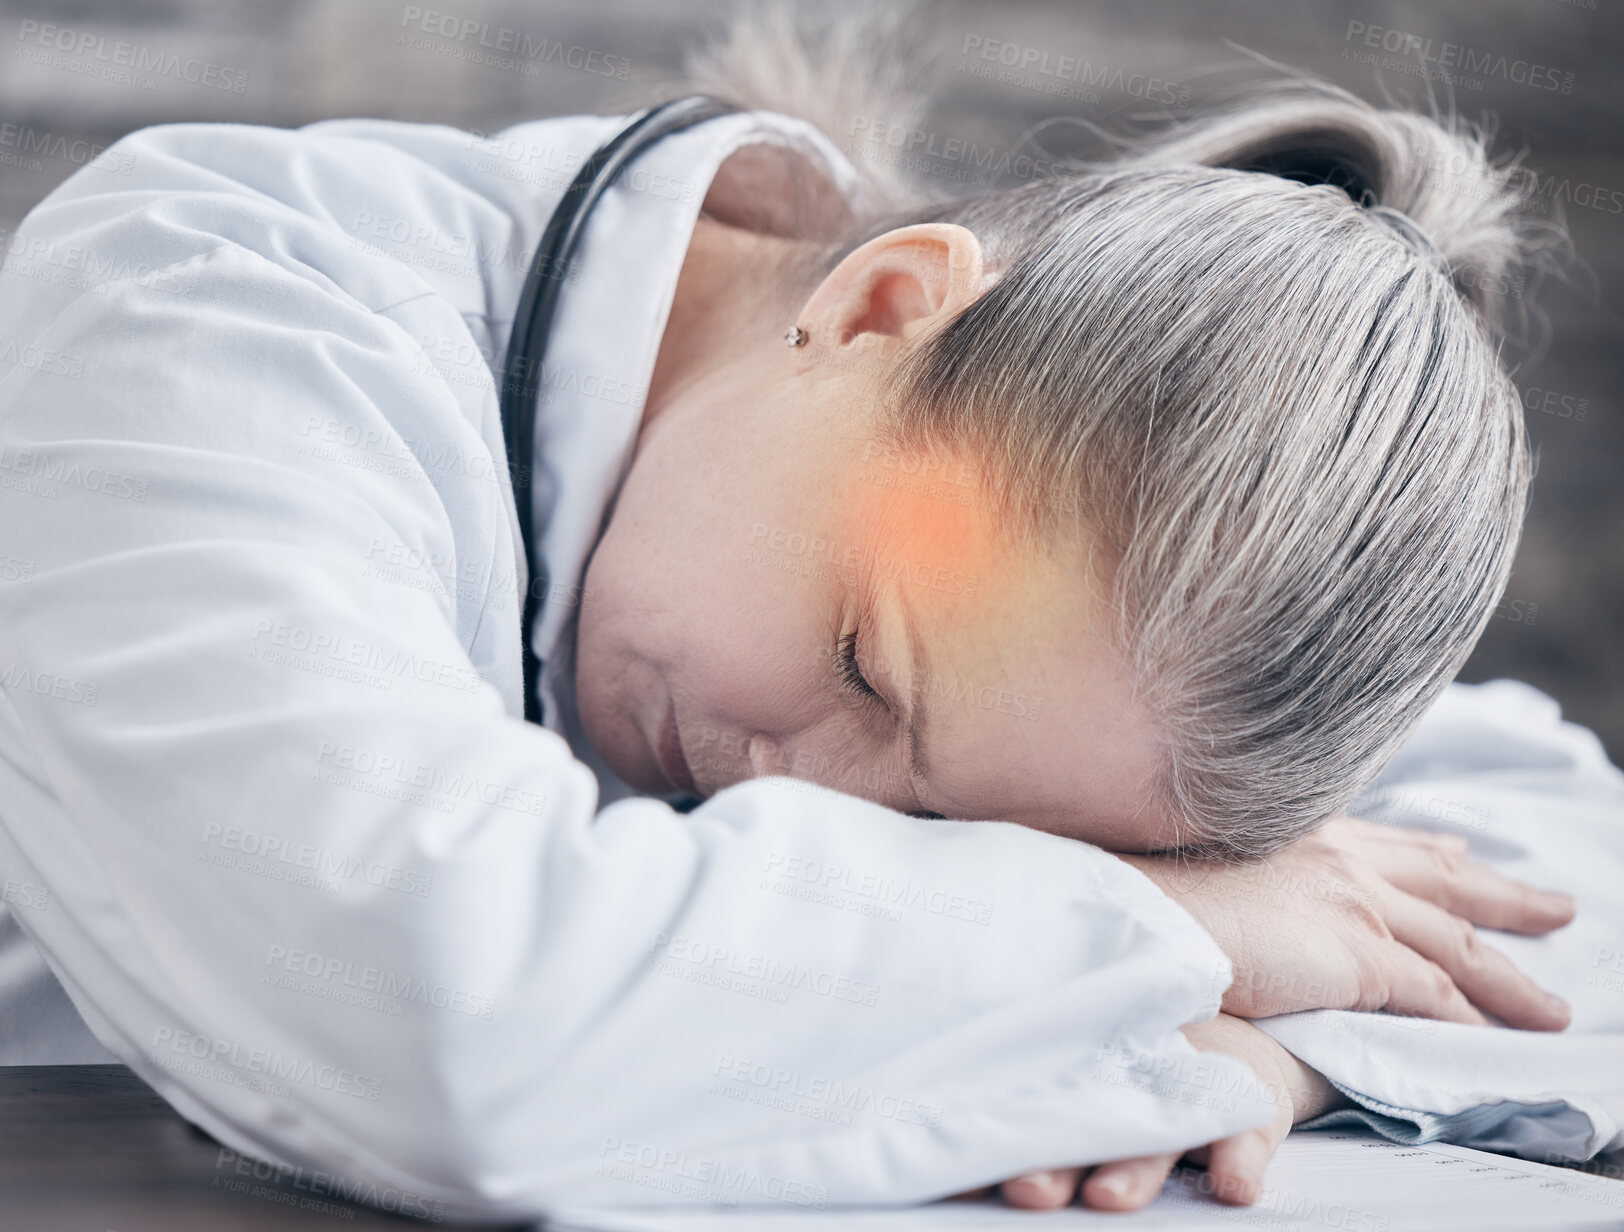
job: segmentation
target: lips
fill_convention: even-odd
[[[693,778],[682,748],[673,706],[669,707],[661,732],[656,755],[662,772],[676,791],[696,798],[700,794]]]

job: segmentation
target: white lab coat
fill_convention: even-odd
[[[624,118],[584,117],[519,124],[487,142],[450,128],[355,120],[285,130],[195,123],[142,130],[58,188],[10,238],[0,284],[0,336],[18,347],[0,380],[0,849],[12,915],[100,1042],[188,1116],[234,1148],[348,1178],[362,1196],[417,1213],[508,1217],[579,1202],[908,1203],[1037,1168],[1195,1145],[1267,1120],[1269,1109],[1238,1064],[1193,1053],[1176,1028],[1214,1013],[1229,975],[1221,953],[1190,917],[1135,871],[1099,849],[1006,824],[924,821],[779,777],[737,785],[687,815],[630,792],[596,761],[575,720],[567,649],[583,566],[629,452],[687,239],[709,182],[727,154],[753,141],[785,144],[855,193],[853,172],[827,140],[799,121],[751,112],[669,137],[599,204],[564,290],[544,378],[534,507],[547,574],[536,635],[548,729],[522,723],[518,598],[526,582],[494,388],[528,256],[571,172]]]
[[[28,575],[0,589],[0,861],[7,876],[45,892],[44,907],[14,910],[99,1040],[185,1114],[235,1148],[342,1175],[456,1215],[525,1215],[563,1201],[912,1202],[1045,1164],[1194,1144],[1264,1121],[1269,1111],[1238,1066],[1197,1058],[1176,1027],[1214,1013],[1228,977],[1220,952],[1186,913],[1112,855],[1012,825],[926,821],[780,778],[740,784],[686,815],[598,780],[572,727],[562,649],[582,567],[627,456],[688,236],[710,178],[727,153],[752,140],[788,143],[850,180],[839,153],[804,124],[751,113],[671,136],[600,203],[560,305],[536,461],[548,589],[537,631],[549,731],[521,721],[518,538],[493,382],[530,252],[569,174],[624,118],[588,117],[520,124],[493,146],[446,127],[340,120],[293,131],[201,123],[151,128],[116,143],[122,174],[89,166],[28,216],[0,279],[0,336],[37,348],[0,382],[0,524]],[[1135,1079],[1139,1059],[1229,1081],[1222,1100]]]
[[[1538,938],[1492,933],[1489,942],[1573,1007],[1571,1026],[1562,1033],[1508,1031],[1384,1015],[1323,1011],[1277,1017],[1260,1024],[1288,1049],[1340,1085],[1365,1111],[1333,1114],[1319,1124],[1361,1119],[1398,1141],[1444,1140],[1551,1162],[1579,1160],[1624,1146],[1624,778],[1591,732],[1562,720],[1556,702],[1528,686],[1507,680],[1481,686],[1451,685],[1354,809],[1369,818],[1467,837],[1473,857],[1528,884],[1562,889],[1576,896],[1576,918],[1564,928]]]

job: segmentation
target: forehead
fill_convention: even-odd
[[[869,449],[856,459],[845,502],[853,528],[870,546],[862,585],[891,679],[905,683],[924,715],[933,807],[954,817],[1008,820],[1126,850],[1172,845],[1174,839],[1152,797],[1158,759],[1155,725],[1135,697],[1132,678],[1117,644],[1109,574],[1085,530],[1046,547],[1016,545],[999,532],[995,508],[977,481],[955,482],[961,459],[939,456],[927,467],[937,478],[915,483],[887,480],[886,469],[917,474],[928,466],[922,461],[889,460]]]

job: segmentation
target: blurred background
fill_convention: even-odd
[[[1616,762],[1624,761],[1624,321],[1620,300],[1624,259],[1624,27],[1618,0],[1364,0],[1306,5],[1299,0],[969,1],[932,4],[925,16],[943,49],[917,68],[940,88],[940,104],[929,117],[855,117],[835,139],[855,157],[892,157],[906,140],[914,174],[952,192],[1031,172],[1034,160],[1099,151],[1087,125],[1107,115],[1181,115],[1248,53],[1319,75],[1367,98],[1427,107],[1432,96],[1472,120],[1493,119],[1505,151],[1521,151],[1538,177],[1528,212],[1567,225],[1574,257],[1565,279],[1520,279],[1506,290],[1529,317],[1522,342],[1510,351],[1539,460],[1531,513],[1514,577],[1463,679],[1522,678],[1559,699],[1567,716],[1598,731]],[[34,204],[125,132],[166,121],[201,120],[296,126],[326,117],[371,116],[444,123],[486,132],[551,113],[628,111],[675,78],[683,49],[718,24],[724,10],[701,0],[206,0],[0,0],[0,229],[7,235]]]

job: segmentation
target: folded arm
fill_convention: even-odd
[[[0,588],[0,860],[49,894],[50,909],[22,920],[99,1039],[184,1113],[237,1149],[411,1192],[451,1213],[519,1215],[573,1201],[907,1202],[1046,1163],[1185,1147],[1261,1123],[1272,1111],[1261,1098],[1181,1102],[1177,1085],[1142,1081],[1122,1057],[1167,1073],[1196,1056],[1178,1028],[1216,1011],[1228,965],[1189,915],[1109,853],[1011,825],[927,821],[778,778],[731,788],[686,817],[648,798],[597,809],[596,783],[559,736],[522,722],[468,653],[506,625],[517,648],[516,601],[468,613],[462,596],[379,567],[380,542],[409,559],[496,565],[512,556],[496,461],[447,472],[412,440],[479,460],[478,422],[424,371],[408,332],[308,269],[321,237],[290,232],[279,260],[208,235],[196,200],[95,224],[102,250],[198,244],[151,280],[114,281],[24,320],[17,296],[0,296],[0,333],[96,358],[80,380],[18,370],[0,392],[0,445],[45,459],[61,490],[0,489],[0,518],[31,577]],[[140,500],[67,482],[68,467],[140,478]]]
[[[1616,889],[1624,880],[1624,780],[1591,732],[1562,720],[1555,702],[1526,685],[1501,680],[1484,686],[1453,685],[1354,810],[1396,833],[1438,834],[1465,845],[1473,861],[1501,876],[1566,892],[1577,902],[1572,923],[1543,935],[1485,934],[1483,947],[1527,972],[1571,1007],[1571,1027],[1557,1035],[1365,1013],[1313,1012],[1263,1019],[1258,1025],[1307,1063],[1322,1071],[1356,1106],[1336,1119],[1361,1120],[1399,1142],[1442,1140],[1549,1162],[1578,1161],[1624,1144],[1624,908]]]
[[[1394,1012],[1342,1016],[1434,1031],[1463,1022],[1480,1035],[1488,1029],[1484,1009],[1525,1027],[1555,1031],[1568,1024],[1568,1005],[1546,993],[1502,955],[1479,940],[1477,926],[1497,926],[1539,936],[1570,922],[1574,904],[1564,895],[1536,890],[1468,858],[1466,842],[1453,835],[1396,829],[1343,817],[1265,860],[1228,864],[1193,862],[1170,856],[1121,856],[1193,912],[1230,957],[1237,968],[1219,1018],[1185,1028],[1196,1046],[1243,1060],[1279,1109],[1270,1123],[1218,1141],[1188,1156],[1210,1169],[1214,1196],[1237,1204],[1255,1201],[1274,1150],[1294,1123],[1359,1116],[1391,1122],[1404,1111],[1380,1104],[1353,1087],[1333,1083],[1309,1061],[1336,1054],[1283,1046],[1315,1033],[1305,1020],[1324,1019],[1327,1012],[1288,1014],[1293,1010],[1343,1007]],[[1078,1189],[1086,1205],[1133,1210],[1154,1198],[1181,1153],[1163,1152],[1086,1169],[1076,1167],[1023,1176],[1002,1186],[1007,1201],[1036,1208],[1064,1205]],[[1481,1131],[1506,1120],[1479,1108],[1445,1126],[1433,1126],[1432,1137],[1477,1130],[1478,1145],[1489,1145]],[[1248,1019],[1277,1024],[1297,1021],[1302,1029],[1266,1032]],[[1401,1068],[1426,1074],[1425,1061],[1411,1056]],[[1347,1067],[1333,1064],[1325,1072],[1349,1075]],[[1540,1036],[1519,1032],[1537,1050]]]

